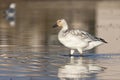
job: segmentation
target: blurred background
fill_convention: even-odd
[[[5,0],[7,1],[0,0],[0,48],[1,50],[5,49],[11,50],[16,49],[16,46],[22,46],[22,48],[24,48],[23,46],[28,46],[32,47],[31,49],[38,47],[37,51],[41,51],[41,45],[43,49],[47,49],[47,46],[62,46],[59,42],[57,38],[57,35],[60,29],[54,29],[51,27],[55,24],[56,20],[63,18],[66,19],[70,27],[79,28],[83,30],[87,31],[93,35],[95,35],[104,39],[109,43],[105,44],[95,49],[96,53],[119,53],[120,51],[120,5],[120,1],[118,0],[113,1],[113,0],[86,0]]]
[[[120,75],[119,77],[120,71],[120,34],[120,0],[0,0],[0,80],[74,80],[120,80]],[[58,41],[57,36],[60,28],[51,28],[56,22],[60,18],[65,18],[71,28],[78,28],[98,37],[105,39],[108,43],[100,46],[92,50],[88,51],[88,53],[99,53],[93,55],[82,57],[78,56],[80,55],[76,55],[70,58],[68,55],[69,53],[69,49],[65,47]],[[80,54],[77,51],[76,54]]]

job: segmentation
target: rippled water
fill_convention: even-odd
[[[39,33],[33,35],[31,31],[20,33],[19,37],[18,35],[19,29],[17,32],[16,30],[12,28],[11,29],[7,28],[9,29],[0,29],[0,80],[120,80],[120,75],[119,77],[120,71],[120,54],[111,53],[99,54],[92,53],[90,54],[85,54],[81,57],[76,51],[76,54],[74,56],[70,57],[69,54],[69,50],[62,46],[52,45],[40,45],[41,42],[38,42],[41,40],[41,36],[40,39],[38,36],[34,37],[37,34],[39,35]]]
[[[31,48],[30,48],[23,46],[24,48],[24,50],[19,50],[23,48],[21,47],[16,46],[16,49],[18,49],[18,51],[10,51],[1,50],[0,53],[0,73],[1,79],[5,79],[9,80],[16,79],[16,80],[20,78],[20,80],[119,80],[120,78],[119,76],[120,72],[120,68],[119,70],[120,65],[119,60],[120,62],[120,54],[86,54],[82,57],[81,57],[77,54],[76,54],[72,57],[71,58],[68,54],[68,51],[59,47],[59,49],[56,49],[56,46],[50,46],[46,48],[48,48],[46,51],[40,52],[31,51],[32,46]],[[45,47],[37,47],[37,49],[40,49]]]

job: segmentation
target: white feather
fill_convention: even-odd
[[[88,50],[100,45],[104,43],[101,39],[102,38],[99,38],[95,37],[84,31],[82,31],[78,29],[74,30],[76,29],[69,30],[68,27],[67,22],[63,19],[59,20],[60,22],[60,24],[57,20],[58,24],[57,22],[58,25],[63,24],[61,25],[62,27],[62,28],[59,33],[58,36],[59,41],[65,46],[71,49],[71,50],[76,49],[81,53],[82,53],[82,51]]]

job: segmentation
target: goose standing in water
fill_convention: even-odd
[[[84,31],[82,31],[78,29],[69,29],[68,25],[65,19],[59,19],[53,27],[61,27],[61,29],[58,34],[58,40],[66,47],[71,49],[70,55],[73,55],[74,51],[77,50],[78,50],[78,51],[81,55],[83,52],[84,51],[89,50],[104,43],[107,43],[104,39],[93,36],[88,33]]]

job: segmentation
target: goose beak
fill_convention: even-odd
[[[53,25],[53,29],[54,28],[58,27],[57,23]]]

